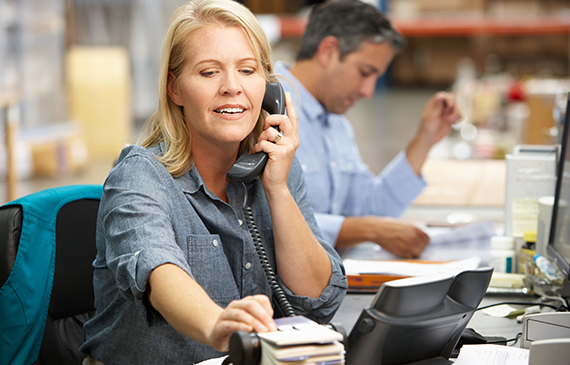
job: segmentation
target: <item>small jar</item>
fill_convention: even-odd
[[[516,253],[515,249],[515,245],[513,237],[503,236],[495,236],[491,238],[490,265],[494,268],[494,272],[503,273],[511,273],[515,272]]]
[[[536,229],[531,231],[525,231],[523,238],[525,242],[524,243],[520,250],[519,261],[519,272],[525,274],[532,274],[534,265],[534,257],[536,253]]]

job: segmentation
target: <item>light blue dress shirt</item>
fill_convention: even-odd
[[[107,365],[118,364],[190,364],[222,354],[177,332],[150,305],[145,296],[149,277],[153,269],[163,264],[172,263],[187,272],[205,291],[213,301],[224,307],[233,300],[256,294],[272,295],[246,223],[242,207],[244,196],[243,185],[236,183],[228,184],[227,191],[229,202],[225,203],[207,189],[196,168],[174,179],[155,157],[163,154],[161,144],[148,150],[140,146],[131,146],[124,149],[115,168],[111,171],[105,182],[103,196],[100,204],[96,237],[97,253],[94,263],[95,317],[83,325],[86,339],[82,349]],[[323,239],[307,198],[303,173],[299,163],[295,158],[289,173],[288,186],[310,229],[329,255],[332,273],[329,283],[319,298],[294,295],[280,279],[276,266],[272,224],[268,205],[260,179],[256,178],[246,185],[251,208],[270,262],[276,272],[277,279],[296,312],[323,323],[332,319],[346,292],[347,283],[340,257]]]
[[[400,152],[378,176],[374,175],[362,160],[350,122],[343,115],[328,113],[314,97],[293,75],[286,64],[278,61],[275,66],[275,73],[286,77],[281,82],[285,90],[290,92],[295,105],[298,118],[300,145],[296,153],[304,171],[309,198],[319,225],[325,237],[331,244],[335,244],[341,227],[346,216],[358,216],[370,215],[399,217],[427,184],[421,176],[417,176],[409,164],[404,151]]]

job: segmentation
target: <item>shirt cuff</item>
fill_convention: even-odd
[[[321,230],[326,241],[333,247],[335,246],[337,241],[340,230],[345,219],[345,216],[341,215],[337,215],[320,213],[315,213],[315,217],[318,225]]]

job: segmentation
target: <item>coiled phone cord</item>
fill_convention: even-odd
[[[265,273],[268,282],[280,306],[283,311],[284,315],[291,317],[296,315],[296,314],[292,306],[288,300],[283,290],[279,285],[276,278],[275,273],[269,261],[261,239],[260,233],[255,223],[252,208],[247,205],[248,195],[247,188],[243,182],[242,182],[245,192],[243,205],[242,207],[249,231],[253,239],[254,245],[262,267]]]

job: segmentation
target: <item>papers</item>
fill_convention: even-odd
[[[406,277],[444,273],[457,274],[463,271],[486,265],[489,261],[490,255],[490,238],[495,235],[495,229],[491,221],[482,221],[455,228],[433,228],[429,229],[430,242],[418,260],[403,260],[385,251],[377,244],[370,242],[363,243],[349,249],[339,250],[346,269],[350,292],[375,292],[382,283]]]
[[[342,334],[320,325],[302,316],[296,316],[277,319],[278,331],[257,334],[261,343],[261,358],[260,365],[276,365],[280,364],[297,365],[305,365],[314,364],[325,365],[344,364],[344,347],[340,342],[343,338]]]
[[[514,347],[494,345],[464,345],[461,349],[458,357],[454,363],[454,365],[529,365],[529,350]]]
[[[210,359],[197,363],[196,365],[222,365],[224,360],[228,357],[226,356],[222,356],[224,357],[221,357]]]
[[[309,344],[329,343],[336,340],[340,341],[344,340],[342,334],[321,325],[303,316],[297,316],[293,317],[287,317],[276,319],[276,323],[278,327],[278,331],[259,333],[258,337],[273,345],[280,346],[286,346],[302,344]]]
[[[463,271],[478,268],[481,261],[478,257],[472,257],[466,259],[442,263],[424,262],[420,261],[416,262],[407,261],[373,260],[362,260],[344,259],[344,265],[347,275],[354,275],[370,273],[379,274],[386,274],[402,276],[420,276],[441,273],[446,273],[457,274]]]
[[[430,243],[425,249],[418,260],[437,261],[461,260],[475,256],[480,258],[482,262],[488,262],[490,255],[490,238],[496,234],[492,221],[482,221],[454,228],[432,228],[426,229],[426,233],[430,236]],[[384,250],[379,246],[372,242],[367,242],[358,245],[352,248],[340,250],[339,251],[343,259],[383,260],[398,260],[400,258]]]

